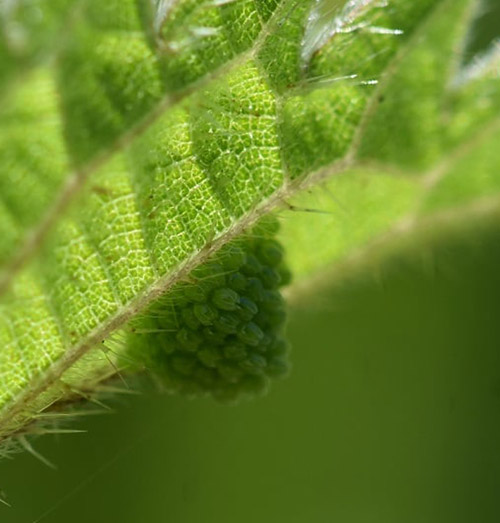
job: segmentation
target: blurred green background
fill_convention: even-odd
[[[275,385],[268,397],[236,406],[221,406],[209,401],[192,401],[151,393],[113,400],[114,414],[76,420],[71,426],[89,429],[88,433],[36,439],[35,447],[60,467],[54,472],[26,453],[0,463],[0,485],[13,508],[0,507],[2,523],[31,523],[51,509],[41,522],[122,522],[227,523],[231,522],[344,523],[497,523],[500,519],[500,270],[500,229],[475,231],[462,237],[419,247],[335,288],[325,287],[293,308],[289,324],[294,367],[291,377]]]

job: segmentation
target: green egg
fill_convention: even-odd
[[[255,347],[255,351],[259,352],[260,353],[266,353],[268,350],[274,339],[274,335],[272,333],[264,331],[264,336],[258,346]]]
[[[289,366],[288,362],[284,359],[280,357],[272,357],[268,362],[266,373],[271,377],[276,378],[280,378],[286,376],[289,372]]]
[[[260,273],[262,269],[262,265],[254,254],[250,253],[247,255],[245,264],[241,268],[241,272],[249,276],[255,276]]]
[[[212,388],[217,382],[217,374],[215,370],[207,368],[202,366],[199,366],[194,370],[193,375],[194,378],[203,388],[208,389]]]
[[[220,376],[226,381],[230,383],[236,383],[243,377],[244,373],[242,369],[237,365],[233,363],[227,362],[223,362],[218,365],[217,370]]]
[[[227,334],[215,328],[216,326],[213,325],[205,327],[201,330],[205,342],[212,345],[219,345],[224,342],[225,338],[226,338]]]
[[[177,347],[177,343],[174,336],[171,335],[171,333],[162,333],[163,335],[158,334],[154,334],[150,335],[150,339],[152,338],[154,347],[159,347],[164,354],[170,354],[174,352]]]
[[[247,279],[241,272],[237,271],[232,273],[227,276],[227,283],[230,288],[237,292],[241,292],[246,288],[247,284]]]
[[[247,351],[245,345],[236,342],[228,345],[224,347],[224,357],[230,360],[239,361],[244,360],[247,356]]]
[[[267,362],[265,358],[259,354],[253,353],[248,355],[247,359],[244,360],[239,363],[240,367],[245,373],[254,374],[258,375],[263,374],[267,366]]]
[[[270,239],[266,239],[259,243],[257,250],[257,254],[259,261],[263,264],[273,267],[277,267],[281,262],[283,258],[283,249],[281,245],[275,240]]]
[[[196,303],[193,308],[194,315],[202,325],[207,326],[212,325],[216,317],[217,319],[218,313],[214,307],[207,303]]]
[[[229,385],[224,382],[224,386],[220,386],[213,389],[212,395],[217,401],[221,403],[230,404],[235,403],[238,398],[241,394],[241,388],[237,385]]]
[[[219,350],[214,347],[207,346],[202,349],[198,351],[197,356],[200,362],[207,367],[211,368],[215,368],[221,359],[221,355]]]
[[[183,328],[178,331],[176,335],[176,339],[180,348],[189,351],[196,351],[200,345],[202,341],[202,337],[196,332],[186,328]]]
[[[252,300],[257,303],[261,302],[264,298],[264,287],[261,280],[255,277],[249,277],[247,283],[247,287],[245,292],[248,297]]]
[[[228,271],[235,271],[239,269],[246,261],[246,254],[244,250],[240,247],[236,245],[229,245],[220,256],[221,261],[224,267]]]
[[[214,290],[211,296],[211,302],[219,309],[225,311],[232,311],[237,310],[240,299],[240,297],[237,292],[229,288],[219,288]]]
[[[239,317],[235,314],[227,313],[223,313],[218,316],[214,322],[214,327],[220,332],[228,334],[232,334],[236,333],[238,329],[241,322]]]
[[[183,376],[190,376],[196,366],[196,359],[191,355],[175,353],[175,354],[171,356],[170,360],[172,368],[174,371]]]
[[[289,349],[289,344],[283,337],[277,336],[271,344],[269,348],[269,352],[273,354],[273,355],[280,356],[284,355]]]
[[[202,303],[206,302],[207,298],[206,292],[202,286],[195,284],[189,284],[184,287],[184,298],[192,302],[198,303]]]
[[[267,323],[271,328],[276,329],[282,328],[286,321],[287,313],[284,307],[282,308],[278,308],[274,310],[267,312]]]
[[[275,311],[279,309],[285,309],[284,300],[280,292],[276,290],[265,289],[263,292],[263,298],[260,304],[260,309],[266,312],[271,312]]]
[[[225,286],[226,282],[226,271],[222,264],[213,262],[209,262],[194,270],[194,275],[198,280],[198,284],[202,286],[207,291],[213,290],[213,289]]]
[[[181,310],[181,320],[189,329],[193,330],[197,330],[201,324],[200,322],[194,313],[192,306],[187,306]]]
[[[269,266],[264,266],[261,272],[260,277],[264,287],[268,289],[273,289],[278,288],[281,282],[281,276],[279,272],[275,269]]]
[[[258,325],[252,322],[248,322],[239,330],[237,335],[240,340],[244,343],[251,346],[257,346],[263,338],[264,334]]]
[[[243,393],[248,395],[257,396],[263,394],[267,391],[268,387],[269,381],[265,376],[261,375],[247,375],[241,382],[240,386]]]

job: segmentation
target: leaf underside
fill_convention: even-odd
[[[432,227],[444,213],[452,220],[496,209],[500,194],[500,127],[499,48],[495,45],[474,60],[466,56],[466,43],[480,2],[473,0],[391,0],[386,5],[376,1],[294,0],[180,0],[176,1],[122,0],[99,1],[21,0],[0,8],[0,352],[0,439],[20,431],[39,413],[56,402],[89,394],[114,372],[117,356],[95,349],[215,251],[268,212],[279,211],[282,218],[281,238],[299,283],[395,230]],[[291,209],[321,210],[313,219]]]

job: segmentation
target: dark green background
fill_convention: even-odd
[[[470,234],[436,246],[422,246],[346,283],[342,288],[326,289],[292,311],[289,328],[295,370],[290,378],[276,385],[268,397],[237,406],[219,406],[210,401],[190,401],[149,393],[124,400],[114,400],[115,414],[77,420],[73,426],[89,429],[89,433],[37,439],[36,448],[59,465],[59,471],[50,470],[27,453],[0,463],[0,483],[14,508],[0,507],[2,522],[30,523],[56,504],[61,503],[42,522],[124,522],[227,523],[232,522],[341,523],[497,523],[500,519],[500,332],[500,230]]]

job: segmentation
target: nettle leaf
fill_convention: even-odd
[[[238,342],[220,348],[231,363],[217,369],[234,384],[242,372],[257,376],[268,363],[270,374],[282,374],[285,364],[276,358],[271,365],[255,348],[249,355],[241,345],[272,346],[277,357],[285,346],[270,339],[282,334],[281,298],[274,290],[288,280],[287,270],[273,265],[273,243],[256,243],[255,223],[276,210],[283,221],[279,235],[296,280],[289,293],[318,277],[333,278],[333,268],[353,264],[362,252],[369,262],[374,246],[382,247],[394,239],[497,215],[500,195],[500,100],[498,44],[470,60],[466,45],[480,2],[476,0],[351,0],[153,0],[72,1],[18,0],[0,5],[0,403],[0,441],[47,429],[35,422],[43,412],[80,398],[95,400],[138,347],[149,351],[148,327],[175,331],[175,340],[190,352],[202,343],[188,329],[206,321],[205,341],[211,337],[210,321],[229,337],[238,330]],[[224,276],[209,304],[194,307],[197,298],[190,289],[203,288],[200,277]],[[236,245],[245,252],[245,260],[217,274],[221,254]],[[169,369],[194,377],[192,356],[168,360]],[[175,310],[188,330],[168,320],[158,323],[158,308]],[[213,368],[214,354],[207,350],[202,357],[207,370]],[[199,379],[212,384],[215,374],[202,369]],[[258,241],[273,242],[274,229]],[[240,295],[247,284],[254,299]],[[192,380],[176,386],[191,390]],[[148,366],[165,364],[149,357]],[[290,212],[301,209],[323,211],[319,213]],[[242,317],[254,320],[237,328]]]

